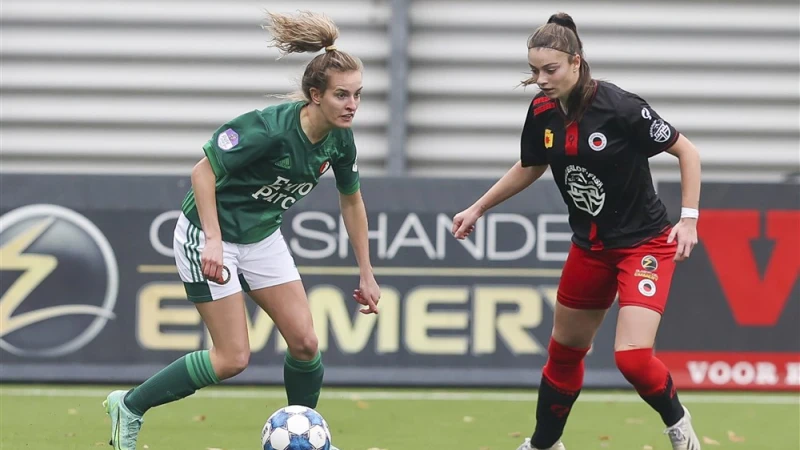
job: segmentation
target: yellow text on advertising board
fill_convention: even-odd
[[[556,286],[486,285],[419,286],[402,294],[390,285],[383,288],[379,315],[352,314],[348,308],[352,300],[337,286],[323,284],[311,287],[307,292],[321,351],[327,351],[333,344],[341,353],[354,354],[366,351],[378,354],[389,354],[404,351],[420,355],[493,355],[501,344],[515,355],[545,355],[545,346],[530,332],[541,325],[544,313],[549,315],[555,300]],[[175,300],[186,300],[182,283],[170,282],[151,282],[140,289],[137,300],[137,340],[144,349],[190,351],[209,347],[212,341],[202,327],[199,315],[190,303],[175,307]],[[259,309],[247,318],[251,352],[263,351],[274,336],[272,351],[281,352],[287,348],[268,315]],[[374,348],[366,348],[374,335]]]

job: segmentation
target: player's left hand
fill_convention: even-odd
[[[682,218],[677,225],[674,226],[669,234],[667,242],[670,244],[677,239],[677,247],[674,261],[680,262],[690,257],[690,255],[693,248],[698,242],[696,226],[697,222],[697,219],[691,218]]]
[[[381,295],[380,288],[373,275],[366,276],[361,276],[359,288],[354,290],[353,297],[357,302],[367,307],[359,310],[362,314],[378,314],[378,305]]]

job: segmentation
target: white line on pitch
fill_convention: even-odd
[[[322,392],[322,398],[332,400],[350,400],[425,401],[493,401],[516,402],[534,402],[537,397],[535,393],[505,392],[480,392],[408,391],[346,391],[334,389]],[[687,403],[726,404],[800,405],[800,396],[751,393],[743,394],[722,393],[718,394],[699,394],[683,392],[680,398]],[[33,388],[0,388],[0,397],[58,397],[81,398],[104,398],[111,390],[81,388],[75,389]],[[217,389],[198,391],[193,397],[202,398],[237,399],[285,399],[285,394],[282,390],[268,389],[261,390],[253,389]],[[608,402],[621,403],[637,403],[642,401],[637,394],[619,393],[583,392],[578,401],[596,403]]]

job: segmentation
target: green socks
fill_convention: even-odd
[[[316,408],[319,397],[323,379],[324,371],[324,367],[321,361],[321,355],[319,352],[312,361],[299,361],[295,359],[287,352],[285,357],[284,372],[284,383],[287,395],[288,405],[300,405],[312,408]]]
[[[133,413],[141,416],[150,408],[181,399],[191,395],[198,389],[220,382],[213,369],[208,351],[198,351],[186,355],[175,361],[138,386],[127,393],[124,400],[125,406]]]
[[[124,400],[125,406],[133,413],[141,416],[150,408],[181,399],[191,395],[197,390],[220,382],[213,369],[208,351],[199,351],[185,355],[160,371],[140,385],[128,392]],[[300,405],[316,409],[323,380],[324,369],[319,352],[312,361],[301,361],[294,359],[287,351],[284,366],[284,382],[289,405]]]

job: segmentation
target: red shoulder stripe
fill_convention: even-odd
[[[550,101],[549,97],[543,96],[542,97],[538,97],[533,100],[533,105],[536,105]]]
[[[535,108],[534,111],[534,116],[536,116],[547,111],[556,107],[555,103],[551,101]]]

